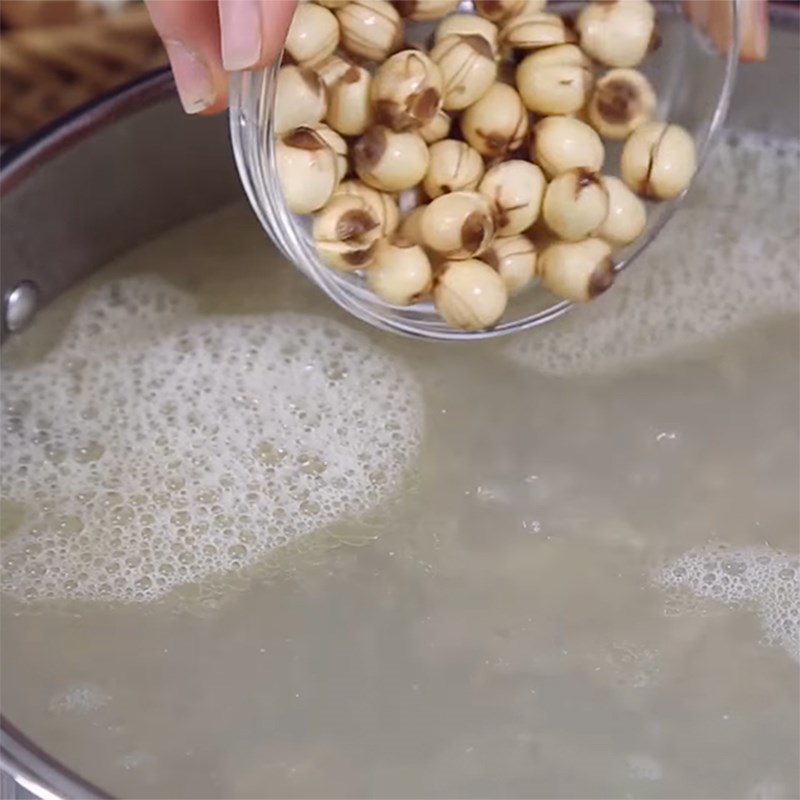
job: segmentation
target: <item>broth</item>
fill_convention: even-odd
[[[115,795],[142,797],[796,797],[800,791],[798,651],[798,321],[797,317],[798,165],[796,144],[750,139],[730,141],[719,149],[689,203],[650,253],[598,302],[528,336],[461,347],[420,343],[380,334],[346,318],[264,244],[263,233],[242,205],[193,222],[131,252],[52,304],[32,329],[3,348],[3,712],[48,752]]]

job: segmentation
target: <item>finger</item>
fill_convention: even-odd
[[[768,17],[768,6],[766,0],[743,0],[740,6],[740,13],[742,18],[740,54],[743,61],[762,61],[766,59],[768,51],[769,30]]]
[[[710,3],[706,0],[684,0],[684,9],[686,14],[699,30],[705,30],[708,24],[710,9]]]
[[[684,0],[684,8],[688,17],[698,28],[706,33],[720,53],[726,53],[730,47],[733,40],[733,22],[730,4],[719,0]],[[740,58],[744,61],[762,61],[767,57],[768,47],[768,13],[767,0],[740,0],[739,8],[740,40]]]
[[[187,113],[212,113],[222,110],[227,104],[227,91],[228,77],[222,67],[220,48],[220,32],[217,4],[203,0],[148,0],[148,8],[154,25],[163,41],[169,57],[181,102]]]
[[[296,0],[219,0],[219,12],[222,48],[222,61],[225,69],[230,71],[260,68],[272,63],[280,54],[293,14]]]
[[[768,12],[766,0],[739,0],[740,61],[762,61],[767,57],[768,43]],[[709,5],[711,12],[709,24],[709,34],[720,52],[726,52],[732,42],[733,22],[730,4],[710,0]]]
[[[718,2],[718,0],[710,0],[708,3],[709,11],[707,23],[705,29],[719,53],[727,53],[733,42],[734,23],[730,4],[726,2]]]

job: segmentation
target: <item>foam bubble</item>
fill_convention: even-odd
[[[762,136],[730,134],[714,151],[685,204],[639,261],[619,278],[614,289],[586,306],[547,326],[511,340],[503,352],[520,365],[547,373],[565,376],[609,372],[716,336],[754,320],[775,313],[796,311],[800,300],[797,254],[800,237],[800,143],[772,140]]]
[[[150,276],[112,282],[87,295],[56,350],[34,367],[7,371],[2,385],[3,501],[24,511],[16,533],[4,546],[3,589],[20,598],[154,600],[177,586],[250,565],[274,549],[344,517],[364,512],[392,494],[419,446],[423,407],[417,382],[403,364],[345,326],[315,316],[287,313],[250,316],[198,316],[191,297]]]
[[[791,796],[786,786],[783,782],[770,779],[765,779],[752,786],[746,796],[750,800],[780,800]]]
[[[88,683],[73,685],[51,696],[48,703],[48,708],[51,712],[59,714],[66,713],[87,713],[99,710],[108,704],[112,696],[99,686]]]
[[[153,753],[141,748],[119,755],[114,761],[115,765],[127,771],[134,770],[152,769],[157,763],[158,759]]]
[[[679,600],[681,592],[687,591],[696,597],[715,599],[731,607],[752,609],[757,615],[767,644],[781,646],[796,660],[800,661],[800,557],[762,546],[732,549],[723,544],[714,544],[689,550],[675,560],[658,569],[653,576],[654,583]]]
[[[628,773],[631,779],[635,780],[650,781],[658,781],[662,780],[664,771],[663,766],[659,761],[652,756],[647,754],[630,754],[627,759]]]

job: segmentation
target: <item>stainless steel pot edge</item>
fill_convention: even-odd
[[[75,143],[88,137],[96,130],[136,112],[157,100],[170,95],[174,90],[174,82],[170,70],[166,67],[148,73],[110,93],[81,106],[47,126],[30,137],[4,151],[0,157],[0,197],[4,196],[29,175]]]
[[[40,800],[65,800],[69,798],[85,798],[89,800],[112,798],[109,794],[81,778],[67,767],[51,757],[28,738],[5,718],[0,718],[0,774],[3,780],[0,790],[0,796],[5,800],[23,800],[28,797]]]
[[[0,164],[0,199],[58,155],[80,141],[89,137],[97,130],[122,119],[172,94],[174,83],[168,68],[148,74],[116,91],[78,109],[19,145],[4,152]],[[5,800],[21,798],[40,798],[44,800],[60,800],[68,798],[112,798],[109,794],[80,777],[48,754],[25,735],[0,713],[0,796]],[[4,318],[10,296],[16,287],[10,287],[3,297]]]
[[[90,138],[95,132],[150,106],[159,100],[169,96],[175,91],[171,72],[165,68],[150,73],[121,87],[116,91],[80,107],[24,141],[4,151],[0,157],[0,199],[7,200],[16,188],[21,187],[42,168],[77,144]],[[37,283],[10,277],[6,268],[0,274],[2,286],[2,318],[0,322],[0,340],[6,335],[23,329],[33,318],[42,298]]]

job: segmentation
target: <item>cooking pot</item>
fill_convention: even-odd
[[[33,322],[36,310],[118,254],[185,221],[218,208],[242,196],[229,145],[225,118],[188,118],[181,112],[168,71],[152,74],[67,117],[32,140],[4,154],[0,182],[2,193],[2,306],[3,337],[11,336]],[[795,9],[776,6],[772,9],[774,35],[768,63],[742,66],[728,121],[730,127],[769,132],[784,137],[800,137],[798,54],[798,16]],[[103,797],[108,796],[50,757],[3,716],[0,761],[3,773],[2,797]],[[264,247],[272,247],[265,236]]]

